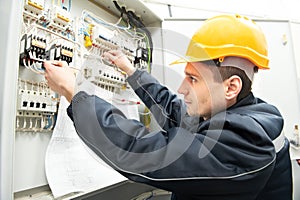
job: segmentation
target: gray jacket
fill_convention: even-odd
[[[80,137],[95,153],[112,167],[123,175],[134,181],[140,182],[173,192],[172,199],[187,200],[199,199],[204,200],[249,200],[259,199],[286,200],[292,200],[292,189],[291,166],[289,154],[289,142],[284,138],[283,143],[279,149],[275,149],[273,142],[282,133],[283,119],[278,110],[273,106],[253,96],[252,93],[225,111],[217,114],[208,120],[187,116],[184,103],[147,73],[138,70],[127,80],[136,93],[150,110],[160,126],[161,130],[151,132],[139,121],[127,119],[121,111],[104,100],[81,91],[75,95],[67,111],[75,126],[77,132]]]

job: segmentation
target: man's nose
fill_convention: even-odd
[[[187,88],[187,82],[186,84],[185,80],[183,80],[180,86],[177,91],[179,94],[186,95],[188,91]]]

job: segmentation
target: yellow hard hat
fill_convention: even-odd
[[[225,57],[230,56],[241,57],[249,60],[253,63],[260,69],[269,69],[268,62],[269,64],[267,44],[264,34],[258,25],[253,21],[244,16],[238,15],[219,15],[205,21],[201,28],[196,31],[191,40],[188,47],[184,58],[174,61],[172,64],[191,62],[195,62],[218,59],[221,63]]]

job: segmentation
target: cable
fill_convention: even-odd
[[[149,40],[146,40],[147,44],[149,44],[148,53],[148,71],[151,73],[152,68],[151,67],[152,60],[153,46],[153,42],[151,37],[151,33],[149,31],[142,22],[139,17],[137,17],[135,13],[131,11],[126,11],[125,7],[122,7],[122,8],[118,5],[117,1],[114,0],[113,2],[118,11],[120,11],[122,17],[125,13],[126,14],[128,19],[129,19],[129,24],[133,27],[139,28],[138,29],[137,31],[143,32],[147,37],[145,37]]]
[[[118,11],[122,12],[121,8],[118,4],[117,1],[114,0],[113,2]]]
[[[69,0],[69,6],[68,10],[70,13],[71,9],[71,6],[72,2],[71,1],[73,0]]]

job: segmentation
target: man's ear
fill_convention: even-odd
[[[230,101],[230,100],[236,100],[242,88],[242,81],[240,77],[236,75],[234,75],[224,81],[225,91],[225,98]]]

